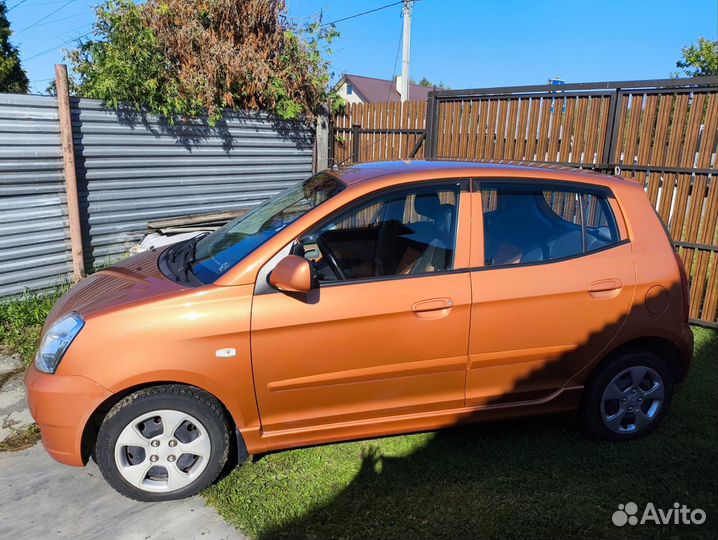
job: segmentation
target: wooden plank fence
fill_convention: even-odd
[[[407,159],[415,148],[414,157],[418,159],[424,159],[423,145],[417,144],[423,142],[427,103],[423,101],[410,101],[402,103],[395,102],[348,105],[345,114],[334,118],[330,135],[330,160],[337,164],[342,163]]]
[[[355,104],[348,107],[346,113],[334,118],[329,153],[335,163],[415,158],[424,159],[521,162],[565,165],[619,173],[642,183],[647,195],[668,228],[691,276],[691,321],[718,328],[718,77],[579,84],[442,91],[432,92],[427,102]]]

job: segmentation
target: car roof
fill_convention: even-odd
[[[530,181],[551,179],[586,183],[612,187],[624,186],[631,182],[619,176],[610,176],[589,170],[556,165],[542,165],[503,161],[487,162],[443,161],[403,160],[352,164],[348,166],[334,167],[328,171],[348,185],[391,175],[396,178],[397,183],[416,180],[425,177],[436,179],[453,178],[480,178],[484,177],[511,178]]]

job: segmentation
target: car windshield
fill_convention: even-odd
[[[340,180],[326,174],[318,174],[288,189],[244,215],[228,223],[222,228],[198,241],[195,250],[195,257],[191,267],[193,275],[203,283],[212,283],[255,249],[300,217],[341,191],[345,186]]]

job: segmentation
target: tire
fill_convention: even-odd
[[[119,493],[134,500],[150,502],[180,499],[195,495],[215,481],[226,464],[230,448],[230,431],[227,416],[221,404],[211,395],[195,387],[179,385],[164,385],[143,389],[128,395],[112,407],[105,417],[99,430],[95,446],[95,459],[106,481]]]
[[[619,354],[597,368],[586,384],[581,404],[580,411],[584,428],[591,437],[604,440],[616,441],[636,439],[649,434],[656,429],[668,412],[673,394],[673,383],[672,374],[666,362],[653,352],[642,350],[629,350]]]

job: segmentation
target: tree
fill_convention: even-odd
[[[69,76],[68,79],[68,90],[70,96],[76,96],[81,95],[79,86],[73,77]],[[52,80],[46,87],[44,91],[45,95],[53,96],[57,96],[57,84],[55,80]]]
[[[329,72],[325,57],[331,53],[330,43],[338,34],[333,26],[321,25],[321,17],[302,27],[289,23],[284,0],[149,0],[140,6],[130,0],[108,0],[97,8],[93,39],[84,41],[69,55],[82,95],[98,98],[115,108],[122,104],[164,115],[171,122],[175,116],[192,117],[208,112],[211,122],[217,122],[225,108],[268,110],[283,119],[311,118],[326,100]]]
[[[23,93],[27,93],[29,88],[29,82],[26,73],[22,67],[18,49],[10,43],[9,39],[12,34],[9,22],[6,16],[6,12],[7,8],[4,0],[0,0],[0,92]]]
[[[424,77],[422,77],[418,84],[420,86],[445,90],[449,89],[448,85],[445,85],[442,81],[437,84],[432,83],[428,78]]]
[[[699,38],[697,44],[688,46],[682,48],[682,60],[676,61],[676,66],[683,70],[684,74],[690,77],[718,75],[718,41],[714,41],[704,38]],[[676,72],[673,76],[677,77],[681,74]]]

